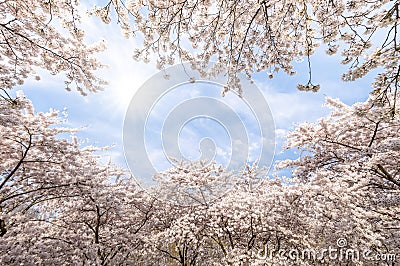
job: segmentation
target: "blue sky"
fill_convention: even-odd
[[[270,165],[274,151],[274,123],[272,114],[263,94],[258,88],[243,77],[242,81],[243,89],[243,100],[234,93],[228,93],[223,97],[221,93],[227,77],[222,74],[212,80],[201,80],[198,73],[190,69],[190,66],[177,65],[156,74],[143,84],[137,91],[130,104],[125,117],[124,134],[124,149],[128,164],[136,175],[150,178],[152,173],[169,168],[174,161],[168,158],[196,160],[201,159],[209,160],[213,159],[233,170],[239,169],[246,162],[252,163],[257,160],[261,165]],[[163,78],[166,72],[171,77],[167,80]],[[187,80],[192,77],[197,81],[193,83]]]
[[[64,90],[63,76],[53,76],[40,70],[42,79],[40,81],[28,80],[24,85],[16,87],[14,91],[22,89],[35,106],[36,111],[46,111],[50,108],[61,110],[65,108],[68,114],[68,125],[83,128],[77,135],[81,138],[88,139],[88,143],[100,146],[116,145],[106,152],[106,157],[126,167],[123,145],[123,124],[129,104],[136,91],[149,79],[159,72],[154,61],[146,64],[132,60],[133,49],[139,45],[138,41],[125,39],[116,24],[105,25],[96,18],[83,17],[83,22],[85,26],[88,42],[95,42],[102,38],[106,41],[108,49],[98,55],[99,59],[110,67],[97,72],[100,76],[110,82],[105,91],[83,97],[75,91],[69,92]],[[301,92],[296,89],[297,83],[306,83],[308,79],[308,71],[306,62],[294,63],[297,76],[290,77],[283,73],[277,73],[273,79],[269,79],[266,73],[259,73],[254,76],[255,84],[262,92],[271,110],[275,125],[276,145],[275,160],[295,156],[291,153],[281,153],[284,133],[293,128],[295,123],[315,120],[330,111],[322,107],[326,96],[340,99],[349,105],[366,99],[370,90],[371,74],[362,80],[349,83],[341,82],[340,77],[346,68],[340,65],[339,55],[327,56],[321,47],[312,58],[313,83],[322,85],[318,93]],[[222,164],[227,164],[232,148],[229,132],[216,120],[201,117],[187,121],[181,129],[177,141],[181,153],[188,158],[195,159],[201,156],[200,149],[202,144],[204,152],[216,145],[215,159]],[[146,149],[157,169],[165,169],[169,164],[164,155],[160,134],[164,117],[179,100],[187,100],[194,97],[207,96],[217,99],[220,92],[216,93],[218,86],[214,86],[214,90],[209,86],[187,83],[163,98],[155,105],[145,132]],[[256,121],[252,121],[245,106],[236,95],[228,95],[224,100],[233,102],[230,107],[237,106],[237,110],[245,124],[249,138],[256,139],[260,134]],[[252,149],[253,158],[261,151],[255,145]],[[210,105],[209,108],[219,109],[221,102],[216,105]]]

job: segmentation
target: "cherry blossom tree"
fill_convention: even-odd
[[[228,89],[240,90],[240,85],[236,73],[245,72],[249,77],[255,72],[267,72],[268,77],[273,77],[273,73],[282,70],[292,76],[296,72],[292,64],[294,60],[305,58],[309,69],[308,82],[298,85],[298,89],[316,91],[320,86],[312,80],[311,57],[317,48],[323,44],[328,54],[340,53],[343,57],[342,64],[349,64],[349,71],[343,75],[343,80],[349,81],[361,78],[374,69],[379,69],[373,86],[375,98],[386,101],[387,93],[397,91],[399,71],[399,38],[398,34],[399,6],[398,1],[385,0],[367,1],[356,0],[312,1],[303,0],[289,1],[239,1],[221,0],[216,2],[208,1],[166,1],[112,0],[96,7],[91,11],[107,23],[115,19],[127,37],[140,33],[143,37],[143,46],[134,52],[134,58],[148,62],[152,53],[157,56],[159,69],[180,61],[190,61],[194,67],[205,75],[226,72],[230,78]],[[82,94],[100,89],[103,82],[95,76],[93,72],[101,66],[91,55],[105,47],[102,43],[92,46],[85,44],[83,31],[80,21],[78,1],[31,1],[3,1],[0,5],[1,15],[1,55],[4,59],[2,65],[2,89],[8,89],[22,83],[27,76],[32,75],[40,68],[48,70],[53,74],[64,72],[67,78],[66,83],[67,90],[75,86]],[[210,61],[217,61],[213,69],[206,72],[206,67]]]
[[[0,65],[0,88],[4,91],[17,85],[21,85],[28,76],[34,76],[39,80],[39,76],[36,72],[42,69],[49,71],[51,74],[64,73],[66,77],[65,85],[67,90],[75,87],[83,96],[88,92],[95,92],[101,90],[105,82],[94,75],[94,71],[102,66],[92,55],[104,49],[104,42],[88,46],[84,41],[84,31],[81,27],[80,20],[79,2],[75,0],[42,0],[38,1],[28,0],[8,1],[0,1],[0,55],[2,59]]]
[[[80,147],[84,145],[73,135],[70,141],[64,136],[73,134],[78,130],[60,126],[62,121],[57,111],[51,110],[47,113],[36,113],[32,104],[20,91],[16,99],[0,99],[0,132],[1,160],[0,191],[0,213],[1,231],[0,244],[2,252],[0,256],[0,265],[20,265],[29,261],[35,264],[73,264],[77,263],[102,265],[131,264],[137,259],[135,254],[143,242],[139,234],[150,218],[154,200],[139,189],[127,171],[110,163],[102,164],[95,152],[102,149],[90,146]]]
[[[358,247],[368,246],[374,231],[362,228],[364,234],[354,229],[359,223],[348,207],[348,201],[342,198],[347,195],[344,187],[333,182],[324,184],[319,180],[309,183],[295,181],[265,178],[265,173],[254,166],[248,166],[238,173],[227,173],[229,178],[224,177],[224,169],[216,164],[192,163],[181,164],[161,174],[164,179],[162,185],[158,189],[157,200],[150,228],[152,233],[145,235],[144,265],[167,263],[173,265],[287,265],[289,257],[288,252],[293,249],[301,253],[302,250],[320,250],[329,246],[336,247],[336,239],[346,236],[351,241],[365,241],[361,243],[357,242]],[[212,174],[219,173],[220,182],[227,182],[224,186],[230,188],[219,199],[208,201],[198,201],[196,196],[208,184],[216,184]],[[322,261],[317,258],[317,253],[303,261],[300,256],[296,258],[305,265],[314,265]],[[281,258],[272,252],[286,251],[286,258]],[[176,198],[188,200],[187,204],[176,205]],[[188,190],[178,189],[189,185],[192,195],[188,195]],[[193,174],[199,182],[188,182]],[[257,181],[254,186],[249,186],[249,180]],[[172,201],[166,201],[166,197],[174,195]],[[270,252],[264,254],[266,245]],[[362,237],[369,235],[368,239]]]
[[[77,130],[59,126],[61,121],[57,111],[51,110],[47,113],[35,113],[32,103],[19,91],[17,99],[0,99],[1,155],[2,159],[0,181],[1,236],[6,238],[13,235],[13,229],[23,224],[25,220],[33,219],[46,214],[42,212],[41,208],[46,201],[62,199],[78,196],[82,188],[94,185],[90,181],[92,176],[102,173],[106,170],[98,165],[98,157],[93,154],[98,148],[93,147],[79,148],[79,144],[75,136],[71,142],[64,138],[60,138],[60,134],[73,134]]]
[[[324,187],[333,185],[341,188],[342,192],[338,194],[340,201],[344,202],[352,219],[356,220],[355,229],[359,233],[353,239],[368,239],[377,250],[398,253],[400,248],[397,244],[399,224],[399,191],[400,187],[399,170],[399,115],[398,111],[393,112],[393,108],[390,104],[377,105],[372,96],[368,101],[348,106],[339,101],[328,98],[326,103],[334,110],[328,118],[321,118],[316,124],[308,123],[302,124],[294,131],[289,134],[287,148],[299,149],[303,155],[295,160],[283,160],[277,168],[293,168],[292,177],[307,183],[319,183]],[[332,216],[332,207],[326,215]]]
[[[136,192],[136,185],[129,180],[119,176],[117,181],[110,182],[113,168],[107,165],[108,171],[94,177],[90,181],[94,183],[90,188],[82,187],[80,194],[72,198],[65,198],[58,200],[47,201],[45,207],[41,208],[40,216],[25,223],[12,232],[16,234],[4,239],[8,245],[1,259],[3,264],[18,264],[29,261],[39,264],[51,265],[68,264],[113,265],[131,265],[137,262],[137,254],[143,247],[140,233],[150,217],[151,205],[148,209],[145,200],[149,197],[144,197],[140,192]],[[19,254],[14,253],[17,249]],[[44,216],[47,212],[48,217]]]
[[[398,89],[399,69],[399,2],[388,0],[363,1],[359,0],[326,0],[310,1],[306,0],[286,1],[277,0],[239,1],[222,0],[216,1],[171,1],[111,0],[95,9],[95,13],[108,23],[111,19],[111,11],[115,9],[118,22],[127,35],[139,33],[144,36],[142,47],[134,52],[134,58],[148,62],[152,54],[156,55],[160,69],[179,61],[190,61],[194,68],[204,72],[209,61],[217,61],[217,65],[207,74],[226,71],[230,78],[229,87],[241,91],[236,74],[244,71],[250,76],[255,72],[266,71],[269,77],[273,77],[273,73],[282,70],[290,75],[296,74],[292,62],[298,59],[306,59],[309,70],[308,82],[298,85],[299,90],[317,91],[320,87],[312,80],[311,69],[311,56],[322,43],[329,55],[339,52],[343,58],[342,63],[349,65],[349,71],[343,75],[343,80],[349,81],[364,77],[371,70],[378,68],[379,72],[373,85],[376,98],[384,100],[387,93]]]
[[[35,205],[52,198],[73,196],[76,192],[72,186],[83,185],[95,171],[101,171],[101,169],[89,168],[96,161],[92,153],[96,148],[88,147],[84,149],[79,149],[79,144],[75,138],[73,142],[65,139],[57,139],[60,134],[70,134],[76,132],[76,129],[55,126],[61,122],[57,111],[51,110],[47,113],[35,113],[32,103],[20,92],[15,100],[0,99],[1,155],[0,196],[1,219],[2,223],[1,231],[4,236],[8,224],[12,224],[11,218],[17,213],[25,213],[33,209]],[[89,171],[83,171],[86,167]]]

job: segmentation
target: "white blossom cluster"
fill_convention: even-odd
[[[102,41],[93,45],[86,45],[84,41],[84,31],[79,28],[80,19],[77,0],[24,0],[10,1],[0,1],[0,89],[10,89],[16,85],[21,85],[28,76],[34,76],[38,81],[41,77],[35,73],[39,69],[44,69],[55,75],[59,73],[64,73],[66,77],[65,84],[67,90],[74,88],[84,95],[88,92],[97,92],[107,83],[95,76],[94,71],[100,68],[101,64],[93,57],[94,53],[104,50],[105,46]]]
[[[381,71],[374,84],[374,89],[379,96],[397,88],[399,67],[399,1],[381,0],[364,1],[360,0],[280,0],[234,1],[228,0],[208,1],[189,0],[185,1],[165,0],[111,0],[104,6],[97,7],[95,13],[108,23],[111,17],[111,6],[116,11],[118,22],[127,36],[137,33],[144,36],[142,48],[135,50],[133,58],[147,62],[153,53],[157,59],[157,65],[161,69],[180,61],[190,61],[193,68],[199,70],[205,76],[223,72],[229,76],[228,88],[241,92],[240,84],[235,75],[241,71],[251,77],[252,73],[267,71],[269,77],[273,77],[273,73],[282,70],[290,75],[296,74],[292,62],[304,58],[308,60],[309,78],[307,85],[299,85],[299,89],[315,91],[319,89],[318,85],[312,85],[311,74],[311,56],[322,43],[327,47],[326,53],[330,55],[340,52],[344,64],[350,64],[349,71],[343,75],[343,80],[350,81],[363,77],[373,69],[377,68]],[[205,68],[211,60],[220,63],[206,72]]]

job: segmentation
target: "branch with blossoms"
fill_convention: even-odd
[[[339,0],[320,2],[303,0],[291,1],[236,1],[220,0],[216,2],[191,0],[181,1],[161,1],[111,0],[103,7],[97,6],[94,13],[109,23],[113,7],[122,30],[127,34],[141,34],[145,37],[141,48],[134,52],[134,59],[148,62],[150,54],[155,54],[160,69],[179,61],[188,61],[204,76],[224,73],[228,75],[228,90],[235,90],[241,93],[241,86],[236,74],[243,72],[251,78],[254,72],[268,71],[267,75],[272,78],[274,73],[282,70],[290,75],[296,74],[292,62],[300,58],[306,58],[309,70],[308,82],[297,86],[299,90],[318,91],[321,86],[311,81],[311,57],[321,44],[327,45],[326,53],[330,55],[340,53],[343,58],[342,64],[350,64],[348,71],[341,76],[344,81],[352,81],[363,77],[374,69],[381,69],[372,85],[376,101],[394,105],[396,101],[387,97],[388,94],[396,97],[398,88],[399,50],[399,5],[398,1],[371,1],[367,2],[359,0],[347,2]],[[206,70],[209,61],[218,61],[214,68]]]

